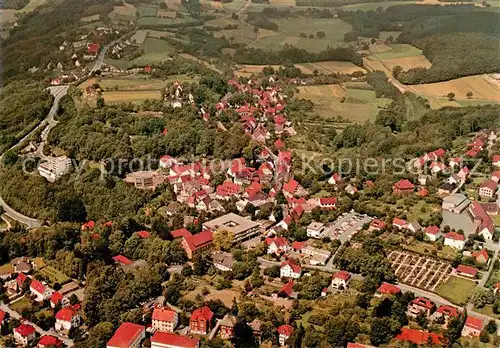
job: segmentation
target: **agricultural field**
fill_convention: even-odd
[[[269,51],[274,51],[283,48],[286,44],[290,45],[313,52],[319,52],[325,50],[328,46],[333,47],[346,45],[343,39],[344,34],[352,30],[352,27],[347,23],[339,19],[318,19],[312,20],[308,18],[297,18],[293,20],[285,19],[273,20],[278,26],[278,35],[260,38],[249,46]],[[315,35],[319,31],[324,31],[326,34],[325,38],[304,38],[299,35],[303,34],[309,36],[310,34]]]
[[[467,100],[466,94],[469,92],[473,93],[472,100],[482,100],[500,102],[500,82],[487,75],[476,75],[443,82],[406,86],[409,91],[427,97],[441,97],[445,96],[449,93],[455,93],[455,99],[460,100]]]
[[[156,17],[157,15],[157,8],[153,6],[142,5],[137,8],[137,15],[140,17]]]
[[[340,117],[347,122],[359,123],[363,123],[368,120],[374,120],[379,110],[389,104],[391,100],[384,98],[375,98],[375,91],[355,88],[351,88],[339,85],[325,85],[321,86],[304,86],[298,87],[299,92],[296,97],[311,100],[314,104],[319,116],[325,120],[333,120],[338,117]]]
[[[101,94],[106,103],[126,103],[130,102],[135,103],[141,103],[147,100],[157,100],[161,99],[161,93],[159,90],[153,91],[105,91]]]
[[[383,45],[388,47],[388,50],[383,50],[382,52],[372,53],[370,56],[371,59],[376,60],[383,61],[391,59],[400,58],[404,58],[414,56],[418,56],[422,54],[421,50],[413,46],[406,44],[391,44],[387,45]]]
[[[171,26],[180,25],[188,23],[197,23],[197,20],[191,17],[175,18],[170,18],[150,17],[142,17],[137,20],[137,24],[140,26]]]
[[[367,72],[365,69],[357,66],[351,62],[337,61],[327,61],[323,62],[309,63],[298,64],[294,65],[298,68],[304,73],[309,74],[313,74],[314,70],[317,70],[321,75],[321,73],[326,75],[334,73],[347,74],[351,74],[357,71]]]
[[[114,7],[113,11],[109,14],[109,17],[113,20],[120,21],[133,21],[135,20],[137,15],[137,11],[136,7],[130,4],[126,3],[122,5],[118,6],[114,6]]]
[[[343,10],[348,11],[359,11],[357,10],[366,11],[375,11],[379,8],[381,8],[385,9],[391,6],[400,5],[404,5],[412,3],[417,3],[417,1],[383,1],[379,2],[368,2],[366,3],[352,4],[339,7]]]
[[[239,43],[246,45],[254,41],[257,37],[257,35],[254,31],[252,26],[248,24],[230,19],[231,18],[218,18],[205,23],[205,26],[216,26],[223,28],[230,25],[235,25],[239,26],[235,29],[227,29],[215,31],[212,32],[215,37],[224,37],[232,42]]]
[[[382,63],[392,72],[393,68],[396,66],[401,66],[405,71],[414,68],[421,67],[426,68],[430,68],[432,64],[424,55],[420,54],[421,55],[412,56],[408,57],[396,58],[384,60]]]
[[[13,21],[15,18],[16,14],[27,13],[31,12],[39,6],[46,3],[46,0],[30,0],[30,2],[23,8],[19,10],[9,9],[0,9],[0,25]]]
[[[457,305],[465,305],[467,302],[470,294],[476,286],[475,282],[458,277],[454,276],[450,276],[449,279],[438,287],[436,293],[442,297]]]

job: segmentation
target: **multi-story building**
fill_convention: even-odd
[[[417,317],[420,313],[423,313],[427,318],[433,313],[431,313],[434,307],[435,306],[433,302],[426,298],[422,297],[418,297],[411,301],[408,305],[408,313],[407,311],[408,316],[413,318]]]
[[[107,343],[106,348],[139,348],[143,339],[145,338],[145,327],[137,324],[128,322],[123,322],[120,326],[115,332],[113,336]]]
[[[208,334],[212,327],[212,323],[214,316],[213,312],[211,311],[209,307],[205,306],[194,310],[191,316],[189,326],[190,324],[190,333],[204,335]]]
[[[59,157],[50,157],[43,163],[39,164],[38,169],[40,175],[45,178],[50,182],[54,182],[65,174],[68,173],[71,168],[72,164],[71,159],[65,156],[61,156]]]
[[[233,234],[233,242],[236,243],[249,239],[259,234],[260,228],[259,230],[260,225],[257,223],[233,213],[229,213],[213,220],[203,223],[203,229],[207,230],[211,230],[215,232],[224,230],[229,232]]]
[[[152,318],[152,325],[153,329],[164,332],[173,332],[176,327],[178,323],[178,313],[169,307],[155,307],[153,311]]]

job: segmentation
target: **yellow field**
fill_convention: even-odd
[[[106,92],[106,91],[102,93],[102,97],[104,98],[105,102],[114,103],[140,102],[141,102],[147,99],[153,100],[157,100],[161,99],[161,91],[112,91]]]
[[[384,65],[381,61],[373,60],[369,58],[363,58],[363,64],[366,68],[366,69],[370,71],[374,71],[378,70],[382,71],[387,75],[392,78],[392,71],[389,71]]]
[[[384,44],[379,44],[375,45],[371,45],[369,49],[371,51],[369,52],[376,53],[390,51],[391,49],[390,47]]]
[[[428,98],[429,104],[430,105],[432,109],[439,109],[443,107],[449,106],[456,107],[460,107],[460,103],[459,105],[456,101],[451,101],[446,98],[440,98],[430,97],[432,98]]]
[[[135,17],[136,15],[136,7],[130,4],[124,3],[124,5],[120,6],[114,6],[113,12],[111,14],[119,15],[122,16],[126,16]]]
[[[335,84],[330,85],[305,86],[298,87],[299,93],[300,98],[304,98],[308,99],[311,98],[311,99],[320,97],[321,98],[336,97],[341,98],[346,96],[346,91],[341,85]]]
[[[258,74],[262,72],[263,68],[267,67],[269,65],[241,65],[241,68],[235,71],[235,75],[238,76],[250,77],[253,74]],[[275,70],[280,68],[282,66],[278,65],[272,65],[272,66]]]
[[[307,74],[312,74],[315,69],[320,73],[326,74],[337,73],[347,74],[351,74],[357,71],[367,72],[362,68],[357,66],[351,62],[337,61],[326,61],[324,62],[298,64],[294,65],[298,68],[303,72]]]
[[[406,86],[409,91],[425,96],[434,97],[440,97],[445,96],[449,93],[455,93],[455,99],[467,99],[466,95],[469,91],[473,93],[473,99],[500,101],[500,83],[487,75],[477,75],[457,79],[449,81],[436,83]]]
[[[401,58],[396,58],[384,60],[382,62],[384,66],[392,72],[393,68],[398,65],[402,67],[404,71],[408,70],[412,68],[422,67],[426,68],[430,68],[432,64],[424,55],[416,55],[418,56],[413,56]]]

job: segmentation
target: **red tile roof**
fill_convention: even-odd
[[[27,276],[23,273],[19,273],[16,279],[16,281],[19,287],[21,287],[27,278]]]
[[[87,51],[88,53],[97,54],[99,50],[100,46],[98,43],[92,43],[87,46]]]
[[[331,197],[327,198],[320,198],[319,201],[320,205],[335,205],[336,203],[336,198],[334,197]]]
[[[140,237],[144,239],[146,239],[150,237],[150,232],[146,231],[139,231],[135,233]]]
[[[128,322],[124,322],[120,326],[115,332],[112,338],[107,342],[107,346],[117,347],[124,348],[128,348],[145,330],[144,326]]]
[[[384,221],[375,218],[375,219],[372,220],[370,224],[371,227],[381,229],[386,227],[386,223]]]
[[[411,301],[411,303],[431,310],[434,305],[434,303],[428,299],[423,297],[418,297]]]
[[[449,239],[458,240],[464,241],[465,239],[464,235],[454,232],[450,232],[445,235],[445,239]]]
[[[118,255],[111,258],[114,260],[114,261],[123,265],[129,265],[133,263],[133,261],[132,261],[126,257],[122,255]]]
[[[282,287],[279,292],[280,293],[284,293],[290,297],[292,296],[294,283],[293,281],[290,281]]]
[[[414,189],[414,186],[410,181],[406,179],[402,179],[394,184],[394,187],[398,189],[406,190],[407,189]]]
[[[426,227],[425,232],[426,234],[437,235],[440,231],[439,227],[438,227],[434,225]]]
[[[404,226],[408,223],[404,220],[397,217],[393,219],[393,225],[400,226]]]
[[[30,289],[39,293],[42,294],[45,292],[45,285],[44,285],[39,281],[37,279],[33,278],[30,285]]]
[[[214,315],[210,308],[206,306],[204,306],[193,311],[190,320],[197,320],[211,321]]]
[[[435,311],[442,314],[446,316],[455,317],[457,317],[459,314],[458,310],[455,307],[447,305],[442,305]]]
[[[198,347],[200,340],[198,339],[167,332],[162,332],[158,331],[151,337],[151,342],[154,343],[164,345],[170,347],[189,348],[193,348]]]
[[[63,296],[57,291],[53,293],[51,297],[50,302],[56,305],[63,300]]]
[[[471,266],[463,265],[459,265],[456,270],[457,272],[467,274],[475,277],[478,271],[477,270],[477,269]]]
[[[171,234],[174,239],[179,238],[190,236],[192,235],[190,231],[184,228],[180,228],[182,229],[179,229],[171,231]]]
[[[35,332],[35,328],[33,326],[26,324],[22,324],[20,325],[14,329],[17,333],[24,337],[26,337],[34,333]]]
[[[40,345],[48,347],[54,347],[52,346],[58,347],[62,347],[63,342],[56,337],[48,335],[45,335],[39,340],[38,345]]]
[[[278,327],[277,330],[280,335],[285,335],[283,336],[289,337],[291,336],[294,330],[295,329],[291,326],[287,324],[285,324]]]
[[[184,238],[190,250],[193,251],[206,246],[212,244],[212,240],[213,236],[212,232],[209,230],[204,230],[197,234],[188,236]]]
[[[280,150],[284,148],[285,146],[284,142],[280,139],[276,140],[274,144],[276,148],[276,149]]]
[[[6,312],[2,310],[0,310],[0,324],[5,320],[6,316]]]
[[[69,322],[70,322],[73,317],[77,315],[77,313],[73,308],[69,307],[64,307],[66,308],[63,308],[56,313],[55,318],[58,320]]]
[[[152,318],[152,320],[155,320],[167,322],[174,322],[176,317],[176,312],[172,309],[169,307],[155,307],[153,311]]]
[[[294,193],[299,185],[299,184],[296,180],[292,179],[291,178],[288,182],[283,185],[283,190],[292,194]]]
[[[485,249],[481,249],[483,250],[477,251],[472,253],[472,255],[476,260],[480,257],[482,256],[486,261],[489,259],[489,255]]]
[[[427,344],[430,336],[433,344],[440,345],[444,345],[444,338],[442,334],[431,333],[413,329],[406,328],[402,328],[400,333],[394,338],[397,340],[404,341],[408,341],[418,345]]]
[[[303,242],[294,241],[292,244],[292,248],[295,250],[301,250],[305,245],[305,243]]]
[[[483,326],[483,321],[479,318],[472,316],[468,315],[465,322],[465,326],[469,327],[470,328],[478,330],[482,330]]]
[[[291,267],[293,272],[296,273],[300,273],[302,269],[301,270],[301,266],[297,265],[292,259],[289,259],[281,263],[280,268],[282,268],[288,265],[289,266]]]
[[[338,279],[344,280],[344,281],[348,280],[351,276],[351,274],[349,272],[341,270],[341,271],[336,272],[333,276],[333,278]]]
[[[82,229],[94,229],[95,226],[95,222],[91,220],[87,222],[82,225]]]
[[[385,282],[381,284],[381,285],[377,290],[378,293],[383,294],[389,295],[393,295],[397,294],[401,292],[400,288],[395,285]]]
[[[494,181],[490,179],[487,179],[489,180],[485,180],[482,184],[481,182],[480,188],[488,188],[492,190],[492,191],[496,191],[497,187],[497,183]]]
[[[276,237],[274,238],[266,238],[266,243],[269,245],[274,244],[278,247],[280,247],[288,245],[288,242],[286,238],[284,237]]]

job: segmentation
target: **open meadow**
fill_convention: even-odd
[[[312,74],[316,69],[318,73],[327,75],[334,73],[347,74],[351,74],[357,71],[367,72],[365,69],[357,66],[351,62],[337,61],[327,61],[323,62],[307,63],[299,64],[295,64],[296,67],[300,69],[304,73],[308,74]]]
[[[137,10],[135,6],[131,4],[126,3],[122,3],[124,4],[119,6],[114,6],[114,7],[113,11],[109,14],[109,16],[112,20],[119,21],[134,21],[136,18],[137,14]]]
[[[352,30],[351,25],[339,19],[316,19],[312,20],[309,18],[294,18],[293,20],[287,19],[281,19],[273,20],[278,26],[277,35],[260,38],[249,46],[269,51],[275,51],[281,49],[287,44],[312,52],[319,52],[331,47],[343,46],[346,44],[343,39],[344,34]],[[325,38],[317,38],[316,33],[320,31],[326,32]],[[313,35],[315,38],[309,38],[309,35]]]
[[[437,294],[448,300],[453,303],[459,305],[465,305],[471,293],[476,286],[476,283],[470,280],[469,280],[455,276],[450,276],[448,280],[437,288]]]
[[[130,102],[135,103],[141,103],[147,100],[157,100],[161,99],[161,91],[151,91],[105,91],[101,94],[106,103],[126,103]]]
[[[237,25],[237,28],[233,29],[227,29],[212,31],[213,35],[219,38],[224,37],[232,42],[236,43],[240,43],[245,45],[249,44],[254,41],[257,37],[257,35],[254,31],[253,26],[248,24],[237,21],[230,18],[219,18],[213,20],[207,21],[203,26],[210,26],[223,28],[232,25]]]
[[[169,59],[171,54],[175,53],[175,48],[168,43],[167,41],[156,38],[151,37],[147,37],[138,49],[144,51],[142,55],[136,58],[131,60],[119,59],[106,59],[105,62],[120,69],[125,70],[132,67],[136,66],[141,67],[148,65],[156,64]]]

